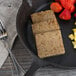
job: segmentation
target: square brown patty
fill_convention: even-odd
[[[52,56],[64,54],[65,52],[63,43],[60,30],[56,30],[56,31],[47,32],[38,34],[35,35],[36,40],[36,44],[38,53],[38,56],[41,58]]]
[[[31,15],[32,21],[33,23],[37,23],[51,19],[54,19],[55,17],[54,12],[51,10],[45,10],[47,11],[43,11],[35,13]]]
[[[60,29],[59,25],[56,19],[57,18],[54,18],[43,22],[32,24],[32,29],[34,34],[41,33],[48,31],[50,31]]]

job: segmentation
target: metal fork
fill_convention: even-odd
[[[17,76],[22,76],[22,75],[24,72],[20,66],[18,64],[15,58],[12,53],[10,47],[9,49],[8,39],[8,35],[5,28],[2,23],[2,21],[0,21],[0,40],[3,40],[1,41],[5,44],[4,45],[8,51],[12,61],[15,69],[16,70],[15,74],[14,74],[14,70],[13,73],[14,75],[11,75],[14,76],[16,75]]]

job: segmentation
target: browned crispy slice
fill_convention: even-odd
[[[59,29],[59,25],[56,19],[57,18],[54,18],[43,22],[32,24],[32,29],[34,34],[40,33],[48,31],[56,30]]]
[[[65,53],[65,52],[62,39],[60,30],[56,30],[56,31],[47,32],[38,34],[35,35],[36,40],[36,44],[38,53],[38,56],[41,58],[43,58],[51,56],[60,55]]]
[[[48,20],[49,19],[54,19],[55,17],[54,12],[51,10],[45,10],[47,11],[43,11],[35,13],[31,15],[32,21],[33,23],[37,23]]]

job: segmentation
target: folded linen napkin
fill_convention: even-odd
[[[13,43],[15,38],[16,38],[17,34],[16,29],[16,17],[18,9],[22,2],[22,0],[0,0],[0,19],[3,23],[3,24],[6,28],[8,35],[8,40],[10,45],[9,48],[12,48]],[[5,61],[8,55],[8,51],[6,49],[3,43],[2,42],[1,40],[0,43],[0,69],[1,67]]]

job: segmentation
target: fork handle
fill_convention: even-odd
[[[17,62],[14,56],[9,48],[7,48],[7,49],[9,53],[14,66],[16,70],[16,75],[19,76],[23,76],[24,74],[24,72]]]
[[[24,72],[17,62],[14,56],[11,51],[11,50],[8,46],[7,40],[3,40],[4,46],[5,46],[7,50],[10,55],[12,61],[16,71],[16,75],[18,76],[22,76],[23,73],[24,75]]]

